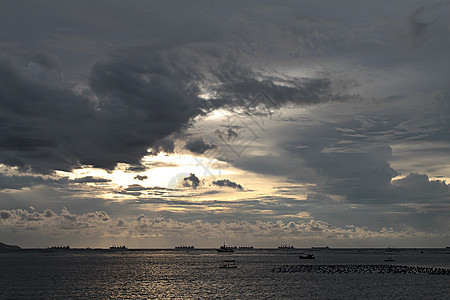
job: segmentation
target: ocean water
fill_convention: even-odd
[[[267,250],[237,251],[231,254],[220,254],[213,250],[196,250],[188,252],[171,250],[161,251],[152,250],[111,252],[100,250],[77,250],[48,252],[28,250],[16,253],[0,253],[0,299],[67,299],[71,298],[98,299],[236,299],[450,299],[450,275],[355,273],[326,273],[308,272],[286,273],[274,271],[281,266],[306,265],[374,265],[387,264],[442,268],[450,269],[450,250],[442,249],[409,250],[387,253],[383,250],[333,250],[314,250],[316,260],[299,260],[299,254],[306,251],[298,250]],[[237,269],[224,269],[219,267],[224,260],[235,260]],[[388,256],[394,257],[395,262],[384,262]]]

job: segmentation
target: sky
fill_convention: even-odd
[[[74,247],[107,247],[120,243],[132,248],[169,248],[179,245],[216,248],[223,243],[239,246],[274,247],[281,245],[347,247],[449,247],[450,241],[450,1],[332,1],[99,1],[6,1],[0,1],[0,242],[27,247],[67,245]]]

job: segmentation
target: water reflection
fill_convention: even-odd
[[[299,260],[299,253],[303,252],[282,253],[278,251],[253,251],[245,253],[220,254],[213,250],[209,251],[197,250],[188,253],[177,251],[139,251],[107,252],[93,251],[69,251],[48,253],[28,251],[17,253],[0,253],[0,263],[2,271],[0,275],[0,295],[4,298],[149,298],[155,299],[168,298],[196,299],[201,298],[251,298],[292,299],[317,297],[322,298],[335,298],[338,294],[344,298],[397,297],[404,298],[408,295],[413,298],[445,298],[449,276],[433,276],[425,274],[408,274],[404,275],[357,273],[334,274],[310,272],[300,273],[281,273],[271,272],[274,268],[285,265],[372,265],[383,264],[386,254],[382,251],[365,250],[315,251],[315,260]],[[413,250],[395,253],[396,264],[403,265],[450,268],[449,257],[447,251],[426,251],[422,253]],[[234,269],[224,269],[219,267],[224,260],[234,260],[238,268]]]

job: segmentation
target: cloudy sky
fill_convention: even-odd
[[[25,247],[40,247],[69,244],[73,247],[108,247],[113,244],[154,248],[185,244],[213,248],[224,242],[236,246],[274,247],[283,244],[305,247],[327,245],[334,247],[442,247],[450,245],[450,1],[143,1],[21,1],[5,0],[0,2],[0,241]]]

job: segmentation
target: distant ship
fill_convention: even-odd
[[[314,254],[300,254],[299,257],[301,259],[315,259],[315,258]]]
[[[184,246],[176,246],[175,249],[178,250],[182,250],[186,251],[189,250],[193,250],[196,248],[193,246],[188,246],[182,245]]]
[[[70,250],[70,246],[68,245],[66,246],[53,246],[47,249],[54,250]]]
[[[225,244],[221,246],[219,247],[221,248],[216,249],[218,253],[219,252],[231,252],[231,253],[235,251],[233,249],[237,248],[235,247],[226,246]]]
[[[237,249],[242,250],[254,250],[254,247],[252,246],[241,246]]]
[[[278,246],[278,249],[283,250],[291,250],[295,249],[295,247],[291,245],[291,246],[286,245],[285,245]]]
[[[394,247],[392,247],[388,246],[388,248],[384,251],[387,252],[395,252],[400,251]]]
[[[128,250],[128,248],[124,245],[114,245],[109,248],[111,250]]]

